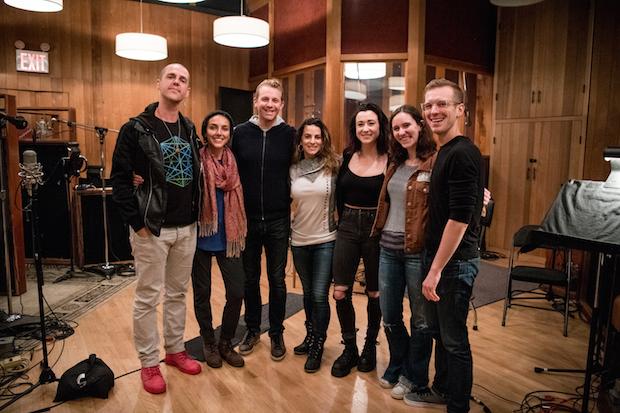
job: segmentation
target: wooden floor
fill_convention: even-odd
[[[304,356],[294,356],[292,348],[304,338],[303,322],[305,317],[302,311],[285,321],[285,341],[289,352],[282,362],[273,362],[269,356],[269,339],[265,334],[254,352],[246,357],[246,367],[238,369],[225,365],[219,369],[211,369],[203,363],[203,372],[197,376],[188,376],[162,364],[162,371],[168,383],[168,391],[162,395],[150,395],[142,389],[138,372],[118,379],[107,400],[95,399],[68,402],[54,409],[54,413],[69,412],[251,412],[255,413],[266,412],[437,412],[437,409],[414,409],[390,397],[389,391],[379,387],[378,377],[385,369],[388,358],[388,347],[383,332],[379,337],[377,370],[370,373],[354,372],[344,379],[330,376],[330,366],[342,350],[334,303],[332,299],[332,316],[321,370],[313,375],[303,372]],[[586,356],[588,326],[577,318],[570,320],[568,338],[562,336],[562,316],[558,313],[516,307],[510,310],[507,326],[501,328],[502,301],[478,309],[478,331],[469,330],[474,358],[474,395],[483,401],[494,413],[514,411],[519,406],[488,393],[487,389],[506,399],[520,403],[526,393],[536,390],[553,390],[571,392],[584,381],[582,375],[535,374],[533,366],[550,366],[564,368],[583,368]],[[69,367],[95,353],[107,363],[118,377],[139,367],[132,341],[132,301],[134,289],[131,285],[80,319],[74,335],[67,339],[61,355],[61,343],[56,343],[49,358],[58,377]],[[56,391],[56,383],[42,386],[9,407],[6,411],[27,412],[51,405]],[[215,325],[219,324],[223,302],[223,286],[220,277],[215,276],[213,293]],[[363,295],[354,295],[359,327],[358,344],[363,346],[366,301]],[[191,303],[188,307],[186,340],[199,335]],[[289,291],[301,293],[300,281],[295,289],[288,278]],[[30,381],[36,381],[39,374],[35,368],[30,375]],[[482,408],[472,403],[472,412],[481,412]]]

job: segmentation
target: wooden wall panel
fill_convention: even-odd
[[[157,62],[140,62],[120,58],[114,54],[115,35],[122,32],[140,31],[140,2],[124,0],[65,0],[63,12],[57,13],[34,13],[15,9],[0,2],[0,26],[2,30],[0,41],[0,91],[16,94],[18,106],[70,106],[76,108],[76,119],[78,123],[117,129],[130,117],[139,113],[148,103],[157,100],[156,80],[162,67],[169,63],[178,62],[184,64],[191,73],[191,92],[181,111],[196,123],[200,123],[207,112],[214,110],[219,86],[248,89],[248,51],[216,45],[212,39],[212,24],[216,16],[157,4],[143,4],[143,31],[162,35],[168,39],[168,59]],[[24,41],[27,49],[38,50],[41,43],[50,43],[50,74],[28,74],[15,72],[15,43],[18,39]],[[78,142],[91,164],[99,164],[99,142],[94,133],[89,131],[78,131]],[[106,171],[109,176],[112,154],[117,134],[109,132],[106,141]]]
[[[609,163],[603,160],[603,151],[606,146],[620,146],[620,136],[619,132],[620,118],[620,50],[618,46],[620,42],[620,2],[613,0],[597,0],[595,13],[590,98],[584,168],[584,179],[605,180],[610,172]]]
[[[306,0],[302,2],[295,2],[288,0],[274,0],[274,19],[273,23],[274,37],[274,72],[279,70],[324,57],[326,53],[325,43],[326,35],[326,0]]]
[[[392,53],[407,52],[408,42],[409,0],[386,0],[382,1],[368,0],[342,0],[342,54],[377,53]]]
[[[249,77],[264,76],[268,73],[269,46],[265,46],[258,48],[254,48],[249,51],[250,60],[249,63]],[[269,21],[269,5],[267,4],[252,12],[251,15],[254,17]]]

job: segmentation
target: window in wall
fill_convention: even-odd
[[[344,67],[344,83],[345,91],[344,96],[345,130],[359,103],[371,102],[379,105],[387,116],[400,105],[404,104],[405,82],[404,76],[405,70],[405,62],[345,62]]]

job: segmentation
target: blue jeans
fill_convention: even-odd
[[[411,314],[410,329],[415,337],[415,330],[426,328],[423,308],[424,298],[421,291],[422,277],[421,259],[420,254],[406,254],[401,250],[394,250],[381,247],[379,263],[379,284],[381,311],[390,352],[390,360],[383,378],[392,383],[397,382],[401,374],[418,386],[425,387],[428,383],[428,369],[432,346],[432,340],[429,334],[423,335],[418,338],[425,341],[418,346],[428,349],[423,359],[415,359],[409,356],[410,337],[403,320],[403,298],[406,287],[408,295]],[[420,378],[416,383],[415,378]]]
[[[267,272],[269,287],[269,336],[282,334],[284,328],[283,323],[285,317],[286,295],[285,272],[288,250],[288,242],[290,230],[290,217],[286,217],[270,221],[249,221],[245,249],[242,254],[243,264],[246,278],[245,285],[245,314],[244,318],[248,329],[257,334],[260,330],[262,303],[260,289],[261,261],[262,249],[265,249]]]
[[[438,302],[425,302],[425,313],[428,326],[428,331],[437,341],[436,356],[436,365],[439,364],[440,378],[436,374],[434,387],[439,391],[448,394],[448,413],[455,413],[468,412],[473,378],[473,361],[468,337],[467,318],[474,281],[479,269],[479,258],[474,258],[467,260],[451,260],[445,267],[436,290],[440,298]],[[428,253],[423,256],[423,267],[426,275],[434,257]]]
[[[332,277],[331,269],[332,263],[332,257],[335,241],[323,243],[314,245],[291,247],[295,268],[300,277],[303,286],[304,306],[307,321],[312,323],[312,327],[314,334],[325,337],[329,323],[330,315],[330,309],[328,301],[329,290]]]

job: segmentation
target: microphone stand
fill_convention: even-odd
[[[104,148],[105,137],[108,131],[119,132],[119,130],[76,123],[77,122],[68,121],[54,118],[56,119],[56,121],[65,123],[70,127],[77,127],[86,130],[90,130],[95,132],[99,140],[100,148],[100,157],[101,163],[100,172],[102,184],[102,204],[103,218],[104,240],[104,256],[105,262],[102,264],[98,264],[83,268],[84,271],[91,272],[105,276],[108,279],[117,272],[117,266],[109,262],[108,228],[106,194],[105,165],[105,146]]]

